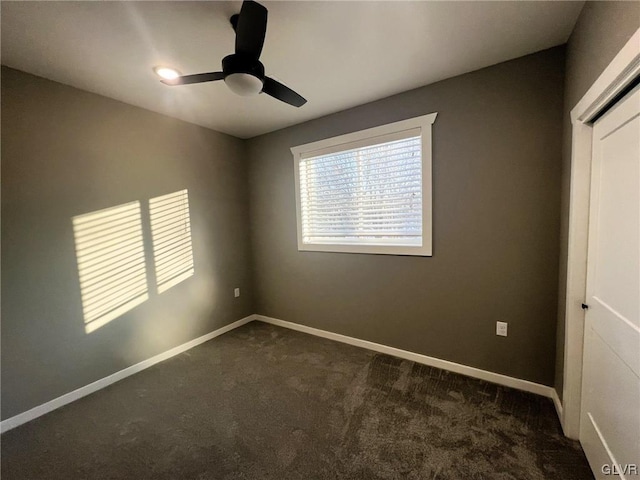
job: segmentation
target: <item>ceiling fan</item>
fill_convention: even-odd
[[[160,80],[167,85],[184,85],[214,81],[223,80],[232,91],[243,96],[254,95],[260,93],[264,93],[296,107],[300,107],[306,103],[306,99],[285,85],[265,75],[265,70],[263,65],[259,60],[265,39],[267,23],[267,9],[255,1],[245,0],[242,5],[240,13],[234,15],[229,19],[236,34],[235,53],[224,57],[222,61],[222,72],[213,72],[179,76],[175,78]]]

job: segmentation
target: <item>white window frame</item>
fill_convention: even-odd
[[[422,256],[432,256],[432,127],[437,115],[437,111],[430,114],[359,131],[297,146],[291,148],[294,164],[298,251],[304,251],[347,253],[376,254]],[[412,130],[421,137],[422,184],[422,246],[379,245],[304,243],[302,233],[300,183],[300,161],[306,158],[363,147],[389,141],[395,136],[404,134]]]

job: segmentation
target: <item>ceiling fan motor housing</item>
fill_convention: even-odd
[[[265,75],[264,65],[259,60],[265,39],[267,24],[267,9],[255,1],[245,0],[242,5],[240,13],[234,15],[229,19],[236,34],[235,53],[224,57],[222,61],[222,72],[210,72],[176,77],[172,80],[164,79],[160,81],[167,85],[184,85],[223,80],[230,90],[241,96],[251,96],[263,93],[295,107],[300,107],[306,103],[306,99],[282,83]]]
[[[235,73],[242,73],[254,76],[264,82],[265,72],[263,64],[258,60],[250,56],[238,54],[232,54],[223,58],[222,62],[222,66],[225,77]]]

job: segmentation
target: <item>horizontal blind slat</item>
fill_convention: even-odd
[[[318,164],[328,164],[332,162],[340,161],[346,158],[352,158],[355,154],[360,153],[361,156],[368,157],[374,155],[381,156],[382,150],[376,150],[371,147],[368,147],[363,149],[352,149],[325,155],[321,155],[303,158],[300,162],[310,162]],[[384,151],[386,156],[393,156],[397,151],[410,150],[416,150],[421,151],[421,143],[419,139],[414,138],[413,141],[402,141],[386,144],[388,146]],[[381,145],[386,145],[384,144],[378,144],[378,148]]]
[[[421,231],[414,230],[410,232],[402,230],[381,232],[379,231],[361,231],[355,232],[348,230],[340,231],[314,232],[314,234],[309,237],[332,237],[341,236],[358,238],[356,237],[373,237],[406,236],[417,236],[421,235]]]
[[[324,212],[320,215],[308,216],[303,216],[302,219],[306,221],[322,220],[323,221],[339,221],[343,219],[347,219],[359,217],[365,220],[370,219],[412,219],[420,216],[422,210],[415,208],[410,211],[404,209],[400,210],[380,211],[369,211],[356,215],[352,212]]]
[[[414,174],[407,175],[398,175],[393,177],[385,178],[380,177],[376,178],[364,178],[357,180],[351,179],[343,180],[330,184],[325,184],[321,185],[316,182],[311,186],[305,187],[307,191],[307,196],[319,197],[325,195],[332,195],[356,191],[364,194],[368,191],[378,190],[379,191],[387,191],[400,188],[402,192],[409,186],[422,186],[420,175]]]
[[[328,176],[335,174],[342,173],[347,171],[359,162],[366,162],[366,166],[371,173],[384,168],[391,169],[403,166],[418,166],[421,159],[419,151],[406,151],[391,158],[377,157],[366,159],[357,157],[346,159],[340,162],[324,163],[319,165],[310,163],[301,165],[301,169],[305,175],[311,175],[320,174]]]
[[[390,199],[380,198],[368,198],[348,200],[339,197],[333,198],[329,197],[321,199],[306,200],[301,202],[304,209],[309,211],[331,208],[336,208],[343,207],[347,209],[353,209],[358,207],[375,206],[380,205],[384,206],[403,205],[411,204],[412,202],[421,203],[421,196],[405,196],[404,197],[396,196]],[[414,193],[421,193],[415,190]]]
[[[403,222],[368,222],[364,223],[356,220],[352,222],[334,223],[329,223],[309,222],[304,226],[315,229],[350,229],[356,231],[360,229],[414,229],[419,227],[420,224],[419,219],[417,221],[409,222],[401,221]]]
[[[364,153],[354,152],[347,154],[338,155],[330,157],[312,157],[301,161],[303,168],[313,168],[322,169],[352,163],[361,160],[366,161],[368,165],[375,165],[381,163],[391,163],[395,161],[400,157],[408,155],[414,155],[419,156],[421,149],[420,145],[415,146],[399,148],[391,150],[381,151],[370,153]]]
[[[299,163],[299,178],[302,231],[304,239],[340,239],[354,243],[359,239],[365,244],[369,241],[396,237],[398,242],[406,241],[413,245],[422,232],[422,165],[420,136],[411,138],[303,159]]]
[[[369,196],[407,195],[421,192],[421,180],[417,179],[413,180],[404,180],[397,183],[393,183],[389,182],[372,185],[368,188],[364,188],[356,184],[340,186],[341,190],[326,190],[319,192],[309,191],[303,192],[303,199],[308,202],[325,199],[333,197],[340,197],[349,198],[349,196],[361,196],[359,197]]]
[[[356,220],[353,222],[332,223],[312,222],[308,223],[304,226],[315,229],[314,231],[321,229],[350,229],[358,232],[361,229],[413,229],[418,228],[420,223],[418,218],[418,221],[412,222],[388,222],[384,221],[380,222],[368,222],[364,223]]]
[[[311,164],[301,166],[301,173],[305,176],[310,176],[319,175],[325,178],[330,178],[334,175],[347,174],[352,172],[352,169],[360,163],[360,167],[365,168],[372,176],[383,170],[404,170],[413,168],[418,169],[421,167],[421,160],[419,152],[409,152],[400,156],[391,159],[379,158],[368,160],[360,158],[353,158],[348,161],[320,166]]]

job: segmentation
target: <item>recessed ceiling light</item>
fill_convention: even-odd
[[[161,66],[157,66],[152,70],[160,77],[167,80],[172,80],[180,76],[180,72],[175,69],[168,67]]]

